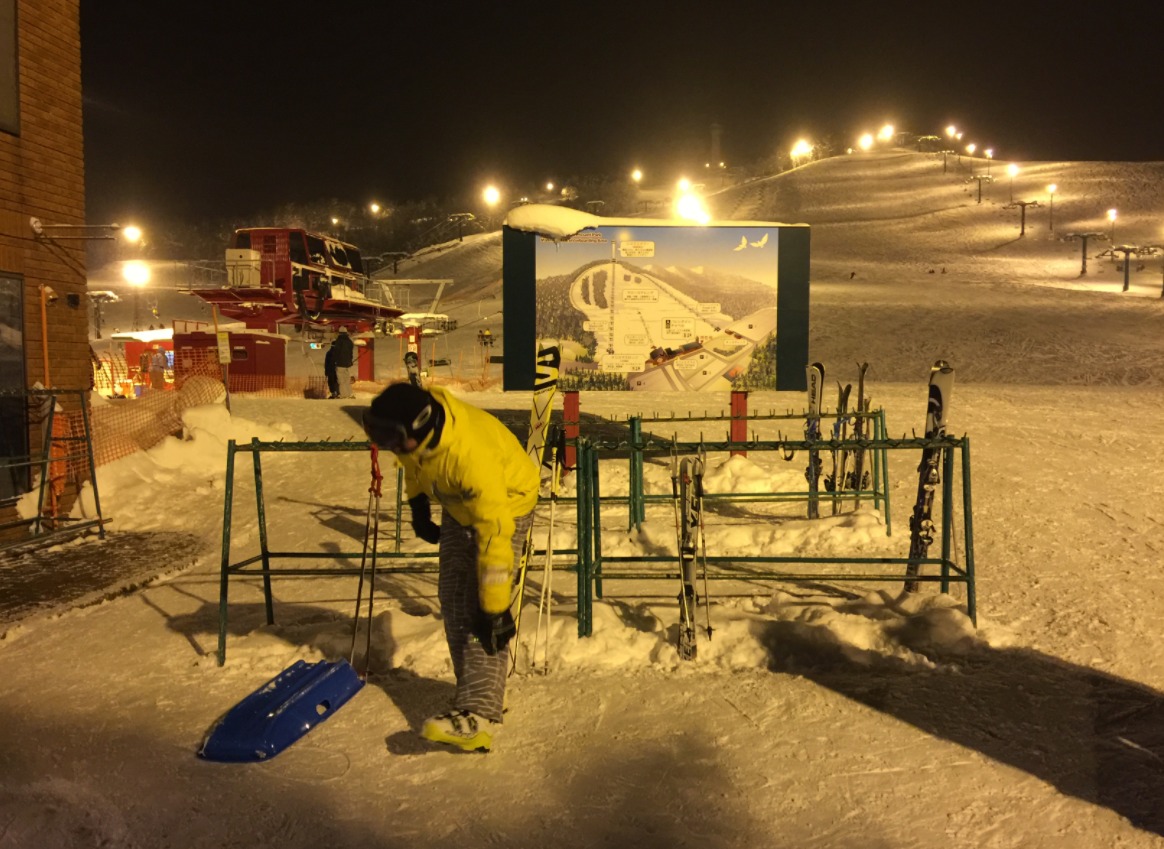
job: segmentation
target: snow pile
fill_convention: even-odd
[[[105,515],[112,518],[111,527],[117,530],[183,530],[201,533],[213,531],[222,521],[212,519],[213,512],[221,510],[225,478],[227,441],[248,442],[253,438],[270,441],[295,438],[292,427],[285,423],[266,425],[230,414],[221,402],[192,407],[182,410],[183,438],[168,436],[149,451],[140,451],[98,468],[98,487]],[[79,509],[82,515],[96,515],[92,486],[87,482],[82,489]]]

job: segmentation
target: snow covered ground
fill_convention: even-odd
[[[356,577],[276,578],[276,626],[264,626],[261,588],[255,579],[232,579],[227,665],[215,664],[225,439],[339,439],[359,436],[351,403],[235,397],[232,418],[216,405],[187,411],[187,437],[101,469],[102,498],[118,529],[202,534],[208,551],[200,563],[112,601],[10,628],[0,647],[0,674],[7,683],[0,740],[0,846],[452,846],[1135,847],[1164,846],[1164,654],[1160,652],[1164,523],[1158,516],[1164,450],[1151,431],[1162,410],[1158,301],[1144,291],[1121,297],[1110,285],[1089,290],[1035,269],[1038,259],[983,257],[981,244],[999,224],[971,198],[949,203],[960,222],[946,239],[922,216],[903,226],[910,194],[878,191],[877,161],[843,160],[796,172],[807,220],[811,185],[824,206],[830,193],[878,196],[877,208],[839,207],[814,226],[813,354],[840,380],[855,379],[855,359],[870,360],[869,391],[895,436],[922,428],[928,366],[944,356],[958,368],[951,430],[971,436],[979,620],[975,629],[963,612],[964,592],[901,597],[898,583],[713,583],[712,637],[693,664],[679,661],[674,649],[675,589],[666,583],[608,581],[591,639],[575,637],[572,575],[557,573],[548,675],[519,667],[503,735],[488,757],[432,750],[413,733],[425,716],[442,709],[453,688],[431,576],[379,575],[368,686],[330,720],[270,762],[246,765],[207,764],[193,753],[219,714],[297,659],[336,659],[349,653]],[[368,457],[355,453],[265,455],[262,463],[272,546],[319,552],[321,565],[360,547],[367,503]],[[709,553],[848,551],[904,556],[917,455],[891,454],[892,538],[872,510],[819,520],[773,519],[754,505],[716,505],[708,512]],[[805,459],[710,457],[709,488],[736,491],[800,479]],[[728,399],[648,394],[583,394],[584,414],[717,410]],[[607,552],[674,548],[670,509],[652,507],[642,536],[620,532],[620,507],[605,516]],[[239,463],[232,560],[258,551],[248,463]],[[525,414],[529,395],[480,392],[464,396],[487,409]],[[799,394],[756,393],[751,407],[802,410]],[[626,490],[625,461],[603,466],[603,494]],[[668,492],[667,468],[647,462],[648,492]],[[569,509],[556,515],[557,545],[566,546],[575,528]],[[729,214],[753,219],[776,211],[757,201]],[[533,638],[537,610],[527,606],[524,632]]]

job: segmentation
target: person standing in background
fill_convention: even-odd
[[[150,383],[151,389],[158,390],[164,390],[166,387],[165,375],[168,365],[166,353],[159,345],[153,345],[153,354],[150,360]]]
[[[352,398],[350,367],[354,364],[355,346],[346,327],[341,327],[337,336],[331,347],[337,376],[337,395],[332,397]]]

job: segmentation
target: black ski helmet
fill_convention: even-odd
[[[397,453],[409,437],[422,443],[437,424],[442,412],[440,405],[430,393],[407,382],[400,382],[388,386],[380,395],[375,398],[363,417],[363,426],[370,439],[380,447]]]

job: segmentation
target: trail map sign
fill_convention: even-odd
[[[683,222],[604,219],[586,216],[597,224],[564,236],[503,227],[504,389],[528,389],[532,387],[533,357],[521,353],[535,350],[537,340],[556,340],[562,349],[563,382],[582,388],[646,390],[717,391],[742,386],[752,389],[803,389],[808,355],[808,226],[757,223],[696,226]]]

